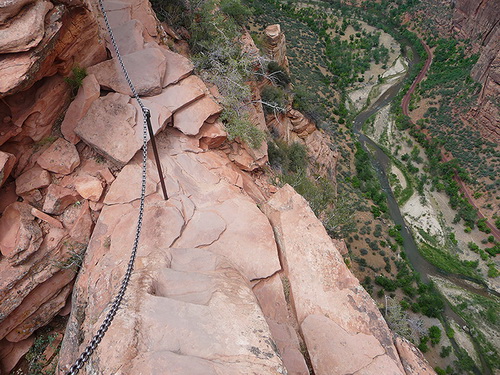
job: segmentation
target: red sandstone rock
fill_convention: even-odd
[[[16,343],[12,343],[4,339],[0,341],[0,374],[9,374],[14,368],[22,357],[27,353],[32,346],[34,342],[34,337],[31,337]]]
[[[297,323],[290,312],[286,299],[290,299],[288,279],[280,280],[280,274],[276,274],[268,279],[261,280],[255,285],[253,289],[268,324],[274,341],[281,355],[281,357],[289,375],[308,375],[309,371],[304,358],[300,351],[300,346],[298,336],[294,326],[298,327]]]
[[[111,184],[115,179],[114,175],[111,172],[108,168],[105,168],[101,170],[100,169],[99,173],[106,181],[109,184]]]
[[[42,188],[48,186],[51,182],[50,173],[38,166],[36,166],[31,169],[25,172],[16,179],[16,194],[22,195],[34,189]]]
[[[8,21],[7,25],[0,28],[0,54],[14,53],[26,51],[38,45],[42,39],[45,31],[44,26],[45,15],[54,7],[49,1],[38,1],[21,12],[16,16]]]
[[[35,217],[36,217],[46,222],[53,227],[62,229],[63,227],[62,223],[58,220],[47,214],[33,207],[31,210],[31,214]]]
[[[161,245],[154,248],[148,248],[147,255],[138,259],[136,272],[141,275],[142,283],[131,283],[127,305],[127,315],[119,312],[102,343],[94,354],[95,358],[107,359],[94,362],[94,370],[106,373],[115,373],[119,369],[131,374],[143,371],[147,373],[198,374],[285,374],[281,360],[273,348],[270,332],[245,277],[241,275],[235,266],[222,257],[202,249],[171,249]],[[79,349],[76,334],[75,309],[82,311],[83,306],[79,303],[89,297],[91,301],[85,311],[85,319],[82,323],[84,338],[90,335],[93,320],[99,320],[96,316],[101,315],[100,300],[96,301],[94,290],[87,290],[89,285],[109,285],[109,274],[91,271],[80,278],[75,290],[77,294],[75,301],[80,304],[74,307],[60,354],[60,370],[65,370]],[[120,259],[112,242],[111,249],[104,254],[96,248],[90,249],[94,257],[106,258],[95,264],[115,264]],[[139,340],[135,339],[133,333],[138,324],[143,328]],[[126,349],[132,346],[137,349],[133,354]],[[111,346],[115,349],[112,355],[106,348]]]
[[[9,314],[22,303],[23,300],[36,286],[52,277],[60,268],[55,265],[63,263],[72,255],[68,252],[73,245],[67,240],[68,236],[66,231],[58,228],[50,228],[49,232],[44,238],[38,250],[29,258],[25,262],[14,267],[10,264],[9,260],[4,257],[0,258],[0,322],[6,319]]]
[[[18,342],[25,339],[31,335],[35,330],[48,324],[57,313],[64,307],[66,300],[72,289],[73,285],[69,284],[62,288],[57,294],[53,296],[37,310],[36,314],[29,317],[13,330],[6,336],[7,340],[13,342]]]
[[[161,94],[162,84],[166,70],[166,59],[159,49],[153,48],[147,48],[123,56],[123,60],[132,81],[139,95],[149,96]],[[111,59],[88,68],[88,72],[95,75],[97,80],[102,87],[111,89],[122,94],[131,96],[132,94],[117,60],[118,59]]]
[[[38,46],[26,52],[4,55],[0,60],[0,75],[2,79],[0,83],[0,97],[4,97],[27,89],[42,78],[56,74],[68,75],[74,66],[87,67],[103,60],[106,55],[104,44],[99,41],[99,33],[94,16],[80,3],[69,9],[62,5],[58,5],[47,14],[48,25],[44,36]],[[62,102],[60,94],[57,99]]]
[[[166,59],[167,67],[165,76],[163,80],[163,87],[178,83],[181,80],[185,78],[191,74],[194,68],[193,64],[190,60],[179,54],[173,52],[165,48],[161,48],[161,51],[164,55]]]
[[[55,184],[51,184],[48,188],[44,203],[42,209],[45,213],[58,215],[62,213],[70,204],[77,202],[80,198],[79,194],[75,191]]]
[[[198,135],[200,148],[205,150],[212,149],[219,147],[227,138],[227,133],[225,132],[223,124],[218,121],[212,124],[204,123],[200,130]]]
[[[86,143],[111,160],[121,166],[125,165],[134,155],[137,151],[142,146],[142,142],[135,136],[136,118],[136,110],[133,105],[129,103],[130,98],[128,96],[116,93],[111,93],[106,96],[99,98],[93,102],[86,114],[79,122],[74,132]],[[112,122],[113,126],[109,126]]]
[[[3,0],[0,4],[0,24],[4,24],[7,20],[17,15],[24,6],[33,2],[33,0]]]
[[[95,202],[99,201],[101,197],[103,192],[103,188],[101,180],[88,174],[79,174],[75,181],[75,189],[84,199],[88,199]]]
[[[58,116],[62,113],[69,99],[70,93],[69,86],[60,75],[56,75],[44,79],[37,83],[29,90],[7,97],[5,100],[12,113],[12,122],[17,126],[22,128],[22,131],[17,135],[15,139],[21,139],[24,137],[30,137],[33,141],[37,142],[49,136],[53,125]]]
[[[406,374],[435,375],[436,373],[426,360],[421,352],[412,344],[406,339],[400,336],[395,335],[394,340],[397,350],[403,364]]]
[[[31,213],[31,206],[25,203],[19,202],[15,202],[8,206],[0,219],[0,250],[3,256],[9,259],[10,264],[16,265],[25,261],[34,253],[38,250],[42,242],[42,232],[38,224],[34,221],[34,217]]]
[[[139,51],[144,48],[144,38],[143,34],[144,30],[144,27],[141,22],[135,19],[133,19],[113,29],[114,36],[121,55],[125,55]],[[114,48],[110,48],[113,58],[116,54]],[[109,39],[109,38],[106,34],[106,38]]]
[[[41,154],[37,160],[37,163],[43,168],[52,172],[60,174],[70,174],[80,163],[80,158],[78,152],[73,144],[62,138],[58,138],[52,145]]]
[[[0,186],[2,186],[5,182],[9,176],[16,162],[16,160],[15,156],[11,154],[6,152],[0,151]]]
[[[308,350],[315,373],[319,375],[335,373],[344,374],[405,374],[392,340],[392,334],[373,301],[348,269],[320,221],[315,216],[305,200],[287,185],[276,193],[273,197],[263,208],[273,226],[279,246],[281,259],[284,270],[290,282],[290,295]]]
[[[205,95],[206,86],[199,77],[193,75],[184,79],[177,84],[168,86],[161,94],[150,98],[150,100],[166,107],[173,113],[199,99]]]
[[[267,26],[264,32],[265,34],[265,42],[267,55],[273,60],[277,62],[281,66],[288,70],[288,60],[286,54],[286,41],[285,36],[282,32],[279,24]]]
[[[18,197],[15,191],[15,181],[6,184],[1,187],[0,188],[0,214],[2,214],[7,206],[17,201]]]
[[[86,245],[89,241],[92,233],[93,223],[90,213],[89,206],[89,202],[85,201],[81,207],[77,210],[75,210],[76,214],[72,221],[72,225],[69,233],[72,239],[77,242]],[[65,223],[68,224],[68,217],[65,217]]]
[[[47,280],[36,287],[23,299],[21,304],[13,311],[9,314],[7,318],[0,323],[0,338],[3,338],[24,322],[28,320],[32,321],[37,318],[40,314],[37,310],[43,305],[56,295],[67,285],[72,281],[75,276],[74,270],[70,269],[63,269]],[[59,310],[53,311],[49,314],[52,318]],[[43,319],[47,319],[47,317],[39,317]]]
[[[78,143],[79,139],[74,130],[79,120],[86,114],[91,104],[100,96],[100,87],[94,75],[90,74],[83,79],[82,84],[75,99],[72,101],[67,110],[63,121],[61,124],[61,132],[66,140],[74,144]]]
[[[197,135],[205,121],[210,117],[220,113],[223,109],[214,100],[207,96],[177,111],[174,116],[173,126],[182,132],[187,135]]]

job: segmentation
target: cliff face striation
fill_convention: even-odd
[[[162,45],[162,31],[147,1],[105,1],[126,66],[150,112],[170,199],[163,201],[155,162],[149,156],[144,221],[134,273],[121,308],[99,347],[80,372],[84,374],[310,374],[430,374],[434,372],[410,344],[393,336],[376,305],[349,270],[339,252],[343,242],[333,242],[304,199],[288,185],[278,189],[254,173],[268,160],[264,143],[257,151],[239,141],[229,142],[221,120],[217,91],[194,74],[192,62]],[[3,140],[0,145],[2,166],[0,198],[0,371],[7,374],[33,343],[33,333],[58,314],[70,314],[58,361],[58,373],[63,374],[86,346],[104,318],[124,274],[137,224],[141,178],[142,115],[125,82],[113,52],[106,53],[94,4],[72,3],[42,6],[37,12],[41,36],[23,37],[5,44],[6,55],[0,59],[2,82]],[[289,130],[306,143],[314,137],[328,149],[319,130],[300,114],[289,110]],[[63,77],[78,63],[88,71],[74,98]],[[79,30],[56,35],[52,43],[46,38],[52,29],[51,6],[68,8],[59,29]],[[15,82],[2,80],[6,72],[18,67],[16,57],[33,61]],[[9,5],[9,28],[32,5]],[[255,125],[266,128],[261,106],[247,108]]]
[[[453,30],[457,33],[459,37],[472,40],[480,52],[480,56],[471,73],[472,77],[483,85],[478,104],[470,113],[470,117],[477,125],[484,136],[496,142],[500,141],[500,115],[498,99],[500,95],[500,9],[496,0],[484,0],[480,1],[468,0],[456,0],[454,9],[452,23]]]

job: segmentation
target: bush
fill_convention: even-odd
[[[78,90],[82,85],[83,78],[84,79],[87,75],[87,73],[85,68],[81,68],[78,66],[76,66],[72,68],[72,74],[71,76],[64,79],[65,81],[70,87],[74,96],[76,94]]]
[[[441,330],[439,327],[435,326],[431,326],[429,329],[429,337],[433,346],[439,343],[441,339]]]
[[[289,76],[287,72],[276,62],[274,61],[270,61],[267,68],[269,74],[274,82],[280,86],[284,88],[288,86],[289,85],[291,81]]]
[[[263,109],[266,114],[275,113],[275,111],[281,111],[274,107],[285,108],[286,106],[286,98],[285,93],[281,87],[275,86],[265,86],[261,92],[261,96],[263,104]]]
[[[248,144],[253,148],[259,148],[264,140],[266,135],[259,129],[253,125],[246,114],[240,115],[228,109],[224,109],[220,117],[223,122],[228,133],[228,138],[231,140],[238,138],[242,141]]]
[[[237,23],[242,24],[248,17],[252,15],[251,10],[247,7],[241,4],[241,0],[221,0],[220,5],[220,9],[225,13],[233,18]]]
[[[449,356],[451,352],[452,349],[451,346],[443,346],[441,347],[440,356],[441,358],[445,358]]]

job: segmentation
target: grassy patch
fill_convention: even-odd
[[[475,280],[480,283],[483,283],[483,278],[477,270],[477,262],[462,261],[455,255],[453,255],[442,249],[430,245],[426,243],[421,243],[419,246],[419,251],[426,260],[447,273],[465,276]]]

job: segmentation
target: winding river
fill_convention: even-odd
[[[382,188],[387,196],[387,202],[389,214],[396,225],[401,225],[401,234],[404,240],[403,245],[404,249],[409,261],[413,267],[420,275],[423,282],[427,283],[431,280],[429,276],[438,276],[446,279],[462,288],[474,293],[486,296],[491,292],[497,295],[499,295],[483,286],[474,287],[468,282],[461,277],[445,273],[423,258],[419,252],[417,245],[411,233],[411,231],[406,224],[390,186],[387,175],[390,171],[390,167],[391,163],[390,159],[378,145],[368,137],[362,133],[362,127],[366,120],[386,106],[390,104],[401,88],[405,79],[409,73],[407,71],[406,75],[382,94],[379,99],[365,109],[356,116],[353,122],[353,131],[363,148],[367,152],[376,171]],[[453,319],[460,326],[466,326],[466,322],[450,308],[448,304],[445,304],[444,316],[445,320]],[[483,374],[487,375],[491,374],[481,357],[482,367],[482,371],[479,369],[475,369],[475,374]],[[413,58],[410,62],[410,67],[420,62],[420,56],[413,50]],[[452,339],[452,343],[456,348],[457,344]]]

